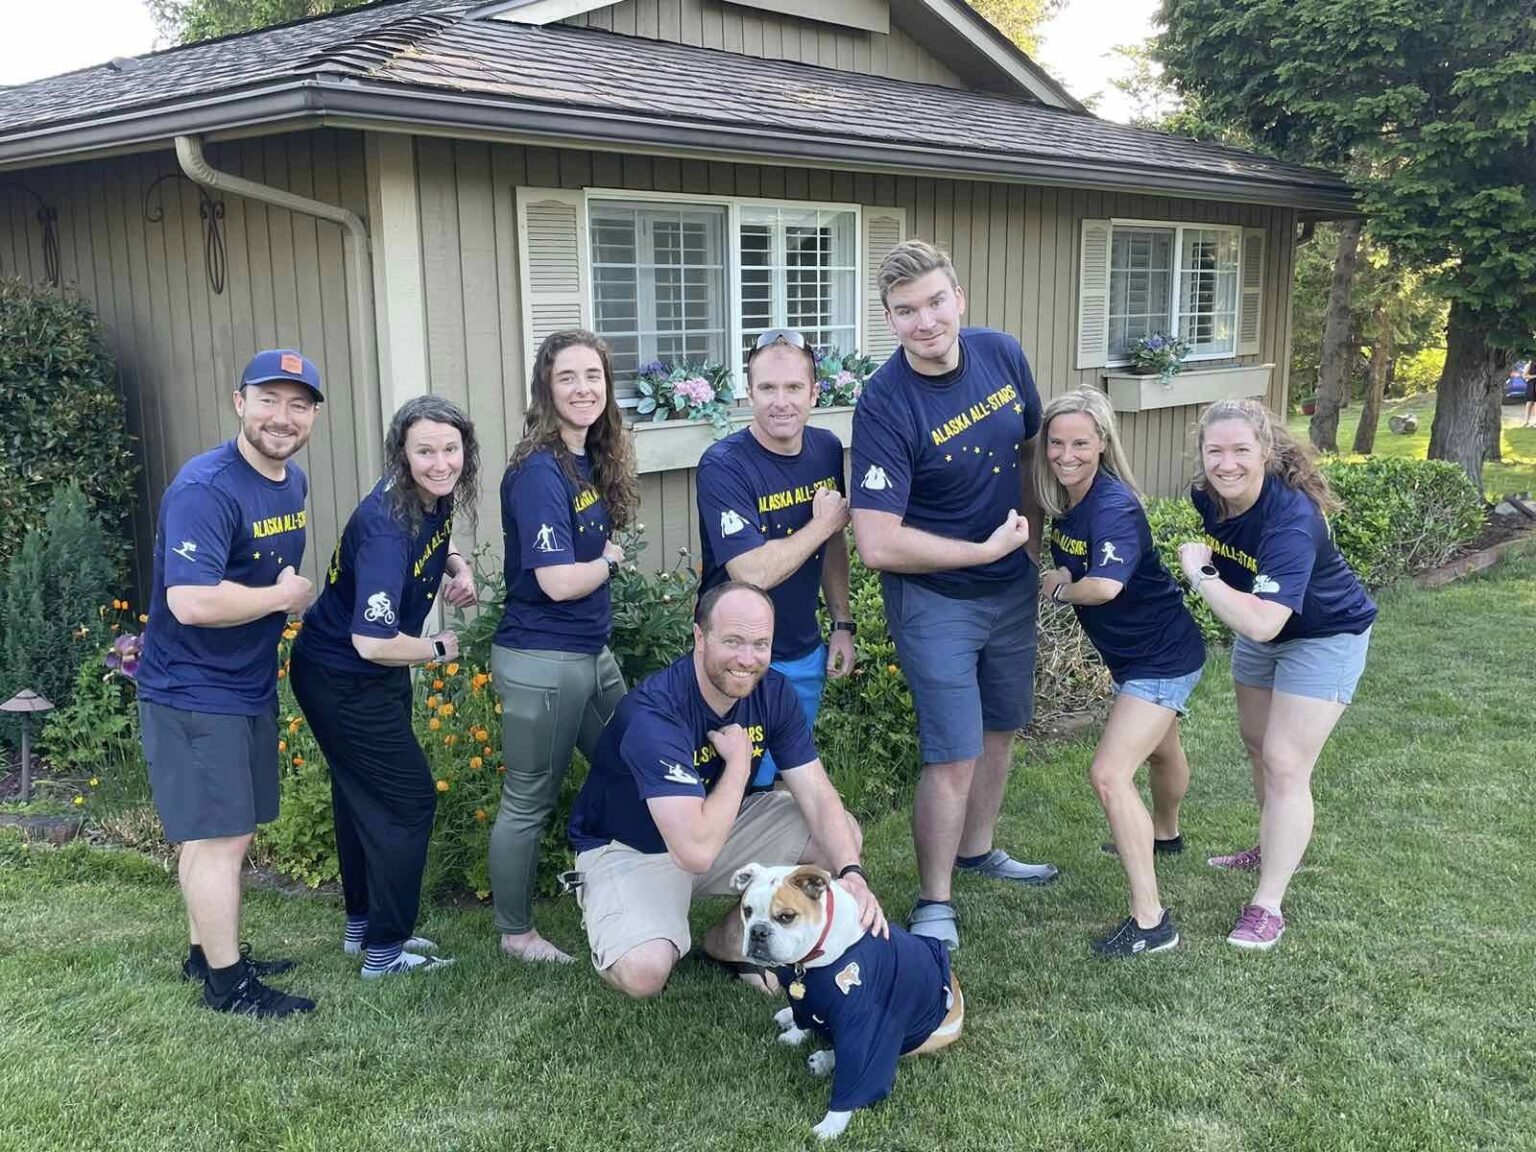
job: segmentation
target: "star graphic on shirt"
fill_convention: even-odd
[[[993,466],[992,470],[994,474],[1000,474],[1000,466]]]
[[[952,462],[953,458],[952,454],[946,453],[945,458],[945,462]]]
[[[766,753],[763,745],[754,745],[752,749],[752,754],[754,758],[760,758]]]
[[[1016,402],[1013,406],[1013,411],[1017,414],[1021,414],[1023,410],[1022,404]]]
[[[973,450],[978,456],[981,451],[981,446],[977,446]]]

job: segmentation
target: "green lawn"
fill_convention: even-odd
[[[1525,405],[1511,405],[1503,407],[1502,462],[1485,464],[1483,474],[1485,494],[1491,498],[1517,492],[1536,492],[1536,428],[1523,428]],[[1422,394],[1408,399],[1386,401],[1383,407],[1374,447],[1377,455],[1418,459],[1426,459],[1435,406],[1434,394]],[[1337,440],[1341,449],[1346,453],[1351,449],[1360,417],[1359,403],[1341,411]],[[1419,415],[1418,429],[1413,435],[1397,435],[1390,430],[1388,422],[1391,415],[1411,413]],[[1298,414],[1289,419],[1289,430],[1303,441],[1307,440],[1310,417]]]
[[[1536,1138],[1536,805],[1531,804],[1530,654],[1536,649],[1536,555],[1433,593],[1404,589],[1385,593],[1367,679],[1318,768],[1318,833],[1288,905],[1289,935],[1270,955],[1239,954],[1221,940],[1253,881],[1207,869],[1204,854],[1251,845],[1256,826],[1224,659],[1213,659],[1186,735],[1195,777],[1184,826],[1193,850],[1161,871],[1186,939],[1178,952],[1126,964],[1092,960],[1088,940],[1122,913],[1122,874],[1098,849],[1105,827],[1085,780],[1087,743],[1026,753],[1003,819],[1003,843],[1061,864],[1062,882],[1040,893],[971,882],[958,889],[967,942],[955,961],[967,988],[968,1032],[948,1053],[904,1063],[893,1098],[857,1118],[839,1146],[850,1149],[1529,1149]],[[172,877],[138,857],[96,849],[29,850],[7,835],[0,847],[0,1149],[753,1149],[807,1149],[828,1088],[804,1074],[801,1056],[775,1043],[766,1000],[689,959],[661,1002],[631,1005],[600,987],[586,967],[536,971],[497,961],[489,911],[434,908],[423,928],[460,959],[456,967],[421,979],[364,985],[339,950],[340,912],[334,900],[258,893],[249,901],[248,934],[262,949],[298,955],[304,966],[284,983],[321,999],[314,1017],[270,1024],[211,1015],[176,978],[184,929]],[[872,875],[892,910],[902,913],[914,890],[906,816],[896,813],[868,830]],[[580,939],[575,907],[564,901],[541,913],[546,932],[570,946]]]

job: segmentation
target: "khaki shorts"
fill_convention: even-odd
[[[667,853],[641,853],[618,841],[578,854],[574,865],[583,878],[578,892],[594,968],[604,971],[629,951],[650,940],[665,939],[674,944],[680,958],[690,950],[689,907],[695,895],[735,895],[729,884],[734,873],[749,863],[788,864],[803,860],[812,835],[792,795],[785,791],[771,791],[748,796],[717,859],[707,872],[697,875],[684,871]]]

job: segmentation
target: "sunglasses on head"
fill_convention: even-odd
[[[797,349],[807,349],[807,343],[804,336],[797,330],[785,328],[773,328],[765,331],[759,336],[754,347],[754,351],[760,351],[777,343],[782,343]]]

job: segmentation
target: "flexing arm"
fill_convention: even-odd
[[[167,606],[179,623],[188,626],[219,628],[237,627],[278,612],[300,615],[313,599],[313,584],[288,565],[279,574],[275,584],[263,587],[252,587],[225,580],[214,586],[180,585],[167,588]]]
[[[940,536],[904,524],[897,514],[869,509],[854,509],[852,516],[856,545],[863,561],[875,570],[908,574],[925,573],[979,566],[999,559],[1025,544],[1029,537],[1029,523],[1013,509],[986,541],[975,542]]]
[[[1198,585],[1198,592],[1221,621],[1240,635],[1257,642],[1268,642],[1277,636],[1293,613],[1291,608],[1233,588],[1218,578],[1202,578],[1200,566],[1211,563],[1212,552],[1205,542],[1191,541],[1180,546],[1179,557],[1186,578],[1192,586]]]
[[[797,534],[767,542],[726,562],[726,569],[731,578],[753,584],[762,589],[772,588],[792,576],[822,545],[838,538],[849,520],[846,499],[833,488],[817,489],[812,506],[812,519]]]
[[[533,569],[541,591],[552,600],[560,602],[580,599],[592,593],[609,579],[608,560],[623,561],[623,549],[611,539],[606,543],[601,557],[588,561],[546,566]]]
[[[713,789],[705,797],[689,796],[654,797],[645,801],[673,861],[689,873],[702,874],[710,868],[725,844],[741,806],[750,771],[751,743],[743,728],[734,724],[709,733],[709,739],[723,759],[724,768]]]
[[[1066,568],[1057,568],[1043,575],[1041,585],[1043,594],[1062,603],[1083,606],[1103,605],[1118,596],[1124,587],[1123,582],[1101,577],[1086,577],[1074,582]],[[1059,596],[1054,595],[1057,587],[1061,589]]]

